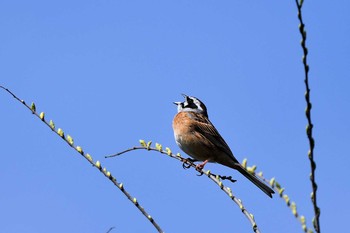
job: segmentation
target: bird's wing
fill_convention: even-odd
[[[196,113],[191,113],[192,117],[198,122],[195,124],[196,130],[198,133],[202,134],[203,137],[208,139],[209,141],[226,154],[231,157],[234,161],[235,162],[239,163],[233,154],[229,147],[225,141],[214,126],[209,120],[208,118],[200,114]]]

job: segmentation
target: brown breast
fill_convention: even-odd
[[[176,114],[173,120],[173,126],[174,134],[179,135],[181,135],[189,133],[192,131],[193,131],[193,126],[191,123],[191,118],[189,117],[187,112],[181,112],[177,114]]]

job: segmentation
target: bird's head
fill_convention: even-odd
[[[204,115],[204,116],[208,117],[207,110],[207,109],[203,102],[202,102],[197,98],[192,96],[188,96],[184,94],[182,94],[185,99],[183,102],[174,102],[175,105],[176,103],[178,110],[178,112],[182,112],[186,111],[199,113]]]

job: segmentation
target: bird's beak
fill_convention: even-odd
[[[172,102],[176,105],[182,104],[181,103],[181,102]]]

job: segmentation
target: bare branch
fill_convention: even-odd
[[[151,147],[151,142],[145,143],[144,139],[140,141],[141,146],[137,146],[133,147],[112,155],[106,156],[104,158],[109,158],[113,157],[118,156],[125,153],[137,150],[141,150],[156,151],[162,154],[165,154],[172,158],[179,160],[181,162],[186,164],[188,168],[193,167],[198,173],[199,171],[200,176],[205,175],[215,183],[223,192],[227,194],[232,201],[239,207],[242,212],[247,218],[252,226],[253,231],[256,233],[261,233],[258,227],[252,214],[248,212],[248,211],[243,204],[241,200],[234,196],[231,189],[223,184],[222,180],[228,180],[232,182],[236,181],[230,176],[221,176],[210,172],[210,170],[201,170],[197,169],[196,165],[190,160],[182,157],[179,153],[175,155],[171,151],[167,146],[165,150],[163,150],[161,145],[157,143],[155,147]]]
[[[31,106],[27,105],[24,100],[19,99],[17,96],[8,89],[2,86],[0,86],[3,89],[14,97],[18,101],[26,107],[37,117],[43,122],[54,132],[63,139],[66,143],[80,154],[88,162],[94,167],[98,169],[102,175],[103,175],[107,178],[126,196],[138,209],[152,224],[157,230],[159,232],[164,232],[151,216],[145,210],[139,203],[136,198],[130,195],[130,193],[125,190],[123,183],[117,182],[116,178],[105,168],[102,168],[100,161],[94,162],[90,154],[84,152],[81,146],[75,146],[73,138],[69,135],[66,136],[64,132],[61,128],[56,129],[55,125],[51,119],[48,123],[45,119],[44,111],[38,114],[36,110],[36,107],[34,103],[31,104]]]
[[[315,141],[312,134],[313,129],[313,125],[311,119],[311,111],[312,105],[310,99],[310,94],[309,79],[308,75],[309,71],[309,66],[307,60],[308,50],[306,46],[306,42],[307,34],[305,29],[305,25],[303,21],[302,14],[302,9],[303,1],[296,0],[296,4],[298,9],[298,18],[300,23],[299,26],[299,31],[302,37],[301,44],[303,51],[303,55],[302,59],[304,68],[305,78],[304,80],[306,89],[305,95],[306,105],[307,103],[306,112],[306,116],[308,123],[306,129],[306,133],[308,138],[309,144],[309,148],[308,155],[310,163],[311,169],[310,180],[312,185],[312,189],[311,198],[314,210],[315,216],[313,220],[313,225],[316,232],[320,233],[320,209],[317,204],[317,185],[315,177],[316,163],[314,160],[314,151]]]

